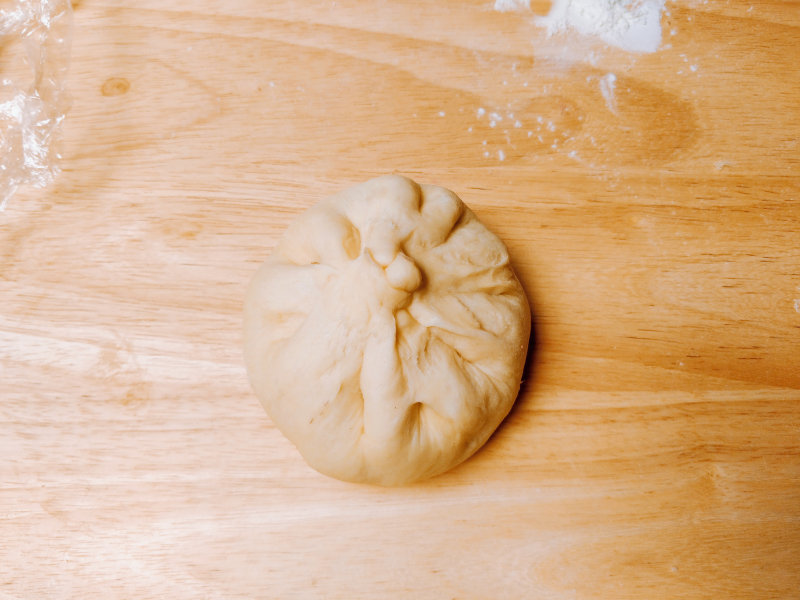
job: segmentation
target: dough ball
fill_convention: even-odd
[[[434,476],[462,462],[483,445],[509,411],[519,390],[530,331],[530,310],[522,288],[510,266],[506,248],[452,192],[440,187],[419,184],[400,176],[382,176],[322,201],[299,216],[288,228],[272,254],[256,273],[247,293],[245,305],[245,358],[252,386],[273,421],[315,470],[345,481],[398,485]]]

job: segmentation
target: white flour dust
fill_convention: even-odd
[[[574,31],[583,35],[600,38],[608,44],[632,52],[652,53],[658,50],[662,40],[661,23],[661,14],[664,8],[665,0],[554,0],[550,12],[545,17],[537,17],[535,22],[540,26],[545,27],[550,35],[570,31]],[[514,0],[496,0],[495,9],[499,3],[506,4]]]

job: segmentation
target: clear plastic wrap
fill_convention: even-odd
[[[0,0],[0,210],[4,207],[19,186],[25,184],[44,186],[50,183],[58,172],[58,153],[56,144],[69,103],[65,87],[65,76],[68,67],[71,41],[72,11],[70,0]]]

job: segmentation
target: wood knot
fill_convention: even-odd
[[[103,96],[117,96],[122,95],[128,92],[130,88],[130,83],[127,79],[120,77],[111,77],[104,82],[101,88],[101,92]]]

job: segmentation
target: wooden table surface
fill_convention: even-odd
[[[527,15],[492,11],[491,0],[230,0],[226,2],[80,0],[76,4],[70,87],[73,105],[65,124],[63,173],[49,189],[21,189],[0,219],[0,600],[118,598],[223,599],[344,598],[487,599],[800,598],[800,72],[797,68],[800,2],[670,1],[662,18],[663,46],[654,54],[633,54],[573,35],[549,37]],[[294,214],[334,191],[387,171],[452,188],[506,242],[533,307],[535,334],[522,392],[512,413],[483,450],[454,471],[422,484],[396,489],[351,485],[313,472],[272,424],[249,388],[241,356],[241,307],[247,282]],[[533,13],[547,13],[548,2],[533,2]]]

